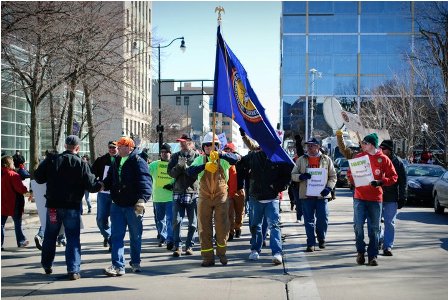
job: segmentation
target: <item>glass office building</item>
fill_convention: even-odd
[[[339,100],[345,109],[357,113],[359,104],[368,99],[372,90],[409,68],[406,54],[411,52],[415,32],[414,17],[414,3],[385,1],[379,2],[351,2],[311,1],[309,2],[283,2],[282,7],[281,34],[281,92],[282,124],[286,137],[291,132],[305,134],[306,102],[312,103],[311,95],[315,103],[314,136],[320,139],[332,134],[332,130],[326,123],[322,114],[322,103],[328,97],[334,97]],[[316,71],[313,76],[312,69]],[[314,89],[312,83],[314,77]]]

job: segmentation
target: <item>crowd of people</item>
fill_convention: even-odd
[[[227,243],[241,236],[244,214],[249,216],[250,243],[249,260],[258,260],[268,232],[273,265],[283,264],[283,255],[280,222],[280,194],[288,189],[292,208],[296,207],[297,221],[301,222],[302,215],[307,238],[305,252],[314,252],[316,244],[320,249],[325,249],[329,214],[328,202],[335,199],[336,172],[333,162],[315,138],[311,138],[303,143],[300,135],[296,136],[296,150],[295,163],[271,161],[261,147],[240,128],[242,138],[250,150],[247,155],[241,156],[231,142],[223,147],[215,133],[209,132],[204,136],[200,150],[196,150],[190,137],[186,133],[176,140],[180,143],[180,151],[172,154],[170,144],[162,144],[159,159],[151,162],[138,149],[132,139],[124,136],[107,144],[108,152],[90,164],[88,156],[79,157],[80,139],[72,134],[65,139],[65,151],[59,154],[49,153],[34,172],[36,184],[45,184],[46,212],[35,240],[36,246],[42,250],[41,263],[46,274],[51,274],[59,237],[62,229],[66,243],[65,254],[68,277],[72,281],[80,278],[81,254],[80,236],[82,207],[82,199],[86,198],[89,214],[91,210],[88,193],[97,193],[97,226],[103,238],[102,244],[111,254],[111,264],[103,270],[106,276],[121,276],[126,273],[125,234],[129,231],[130,257],[129,265],[132,272],[141,272],[141,253],[144,216],[147,202],[152,200],[159,247],[165,247],[175,257],[194,254],[194,235],[198,233],[203,267],[214,266],[216,257],[223,266],[228,265]],[[393,153],[393,140],[384,140],[379,146],[377,134],[369,134],[360,141],[361,148],[345,148],[341,132],[336,132],[341,153],[349,159],[368,158],[373,180],[363,185],[355,185],[356,174],[349,172],[348,177],[354,187],[353,201],[356,262],[364,265],[366,252],[369,266],[378,266],[378,254],[381,247],[385,256],[391,256],[394,243],[394,231],[397,212],[405,203],[406,176],[402,161]],[[2,156],[2,249],[4,240],[4,225],[9,215],[13,217],[18,248],[29,244],[20,227],[24,204],[24,194],[28,191],[21,181],[27,176],[23,167],[24,160],[19,153],[14,157]],[[184,217],[188,218],[188,231],[186,239],[181,238],[181,225]],[[368,244],[364,241],[364,225],[367,220]],[[379,228],[384,217],[384,229]]]

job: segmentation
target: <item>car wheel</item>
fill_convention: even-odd
[[[436,214],[443,214],[444,212],[444,207],[440,205],[440,203],[438,199],[438,195],[436,194],[434,197],[434,210]]]

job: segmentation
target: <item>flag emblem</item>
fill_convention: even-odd
[[[235,97],[237,101],[238,107],[244,118],[245,119],[253,123],[259,123],[262,119],[258,111],[255,106],[251,100],[237,71],[234,67],[232,73],[232,79],[234,90]]]

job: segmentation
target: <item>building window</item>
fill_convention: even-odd
[[[189,104],[189,96],[184,96],[184,105],[188,106]]]
[[[129,131],[129,126],[128,128],[129,124],[127,123],[129,123],[127,118],[126,117],[125,123],[125,127],[126,133],[125,131],[126,135]]]
[[[129,94],[128,96],[128,91],[126,91],[125,101],[126,107],[129,107],[129,97],[128,99]]]
[[[176,105],[180,106],[181,104],[181,97],[180,96],[176,96]]]

